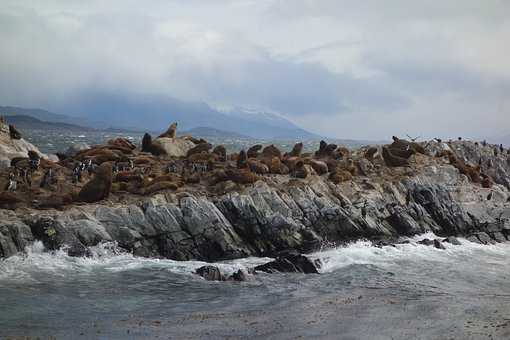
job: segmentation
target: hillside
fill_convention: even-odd
[[[24,130],[54,130],[77,131],[94,131],[95,129],[88,127],[81,126],[73,124],[51,121],[46,121],[39,119],[35,118],[32,116],[17,114],[19,115],[6,115],[5,117],[6,121],[10,124],[14,124],[18,128]],[[52,114],[46,111],[38,110],[49,113],[51,115],[42,115],[51,118]],[[30,114],[35,114],[38,112],[33,112]]]
[[[134,130],[145,129],[151,131],[160,131],[166,128],[168,122],[175,121],[179,122],[180,129],[187,130],[198,127],[207,127],[221,130],[230,131],[255,138],[287,139],[291,138],[308,139],[316,139],[320,137],[297,126],[283,117],[276,119],[274,115],[266,113],[248,112],[242,109],[237,109],[227,113],[221,112],[202,102],[183,101],[171,97],[159,95],[145,95],[133,94],[127,95],[107,93],[97,93],[89,92],[81,94],[69,99],[68,103],[56,106],[50,109],[56,112],[64,112],[75,116],[84,117],[90,121],[95,122],[92,126],[96,128],[112,127]]]

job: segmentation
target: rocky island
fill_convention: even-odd
[[[64,247],[71,256],[87,256],[89,247],[105,242],[113,242],[137,256],[187,260],[217,261],[251,256],[290,257],[299,262],[301,257],[295,253],[305,253],[359,239],[371,240],[377,246],[392,245],[399,237],[431,232],[443,237],[445,242],[455,242],[455,236],[463,236],[474,242],[486,244],[506,241],[510,236],[510,150],[483,142],[433,140],[420,143],[394,137],[391,144],[365,147],[353,150],[322,141],[318,150],[305,154],[302,142],[285,152],[272,145],[257,145],[233,154],[227,154],[225,147],[188,136],[176,137],[177,123],[172,124],[166,132],[154,139],[147,133],[139,146],[124,138],[113,139],[103,145],[74,147],[54,158],[41,154],[35,146],[21,140],[21,136],[2,122],[0,141],[4,161],[0,176],[0,257],[9,257],[39,239],[49,251]],[[431,246],[441,247],[441,242],[431,242]],[[299,264],[292,269],[305,271]]]

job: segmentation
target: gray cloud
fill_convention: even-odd
[[[357,4],[351,2],[327,0],[319,2],[306,0],[282,1],[155,1],[142,6],[136,1],[44,1],[6,0],[0,9],[0,101],[4,104],[51,107],[82,91],[91,89],[109,91],[165,94],[184,99],[203,100],[217,106],[247,106],[278,111],[315,132],[342,137],[379,138],[399,132],[410,132],[427,136],[457,134],[483,135],[488,133],[499,134],[509,127],[510,67],[506,59],[510,49],[504,42],[510,33],[510,22],[507,16],[510,4],[502,1],[430,1],[418,3],[401,0],[383,2],[372,0]],[[446,123],[438,127],[438,118]],[[463,125],[453,125],[462,118]]]

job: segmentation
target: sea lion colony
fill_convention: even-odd
[[[42,209],[49,208],[59,209],[76,202],[92,203],[100,201],[112,196],[117,196],[119,200],[136,195],[149,195],[159,192],[199,191],[207,195],[222,194],[232,190],[242,190],[243,186],[262,180],[269,181],[279,175],[285,175],[293,181],[311,176],[326,176],[334,185],[358,179],[366,184],[366,176],[382,181],[392,180],[399,176],[411,176],[421,164],[440,161],[452,164],[473,182],[489,188],[493,182],[491,177],[483,173],[481,164],[475,165],[467,164],[452,151],[444,151],[434,155],[428,155],[424,144],[394,137],[391,145],[366,147],[352,152],[346,148],[321,141],[318,150],[313,153],[303,153],[303,143],[297,143],[290,152],[283,153],[274,145],[265,146],[255,145],[238,153],[228,154],[223,144],[214,146],[204,140],[191,137],[183,137],[193,142],[194,147],[190,148],[184,157],[169,157],[163,147],[154,143],[150,134],[145,134],[139,148],[127,139],[119,138],[77,153],[70,157],[60,154],[58,163],[41,158],[36,152],[30,152],[27,158],[13,158],[10,167],[0,172],[0,207],[11,209],[26,206]],[[160,137],[176,139],[177,123],[173,123]],[[20,133],[12,126],[10,138],[20,138]],[[500,146],[494,149],[501,154],[509,154]]]

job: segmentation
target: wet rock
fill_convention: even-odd
[[[233,273],[228,279],[230,281],[234,281],[243,282],[248,280],[248,276],[247,275],[243,270],[239,269],[239,270]]]
[[[208,281],[226,281],[226,277],[222,274],[218,267],[210,265],[206,265],[208,266],[203,266],[197,269],[196,273]]]
[[[504,235],[500,232],[495,232],[491,234],[493,235],[492,236],[495,241],[500,243],[505,242],[507,241]]]
[[[271,262],[261,265],[254,267],[255,270],[269,273],[282,272],[293,273],[318,274],[320,267],[320,260],[312,260],[305,256],[300,254],[288,254],[282,256]]]
[[[441,242],[451,243],[449,244],[456,245],[461,245],[460,241],[455,237],[451,236],[450,236],[446,238]]]
[[[68,256],[73,257],[91,257],[92,255],[91,251],[85,246],[83,244],[79,243],[73,243],[69,248],[68,246],[67,252]]]
[[[483,232],[479,232],[475,234],[478,239],[479,239],[480,243],[487,245],[488,244],[494,244],[495,242],[487,233]]]
[[[420,241],[417,242],[420,244],[428,246],[433,246],[438,249],[446,249],[442,243],[437,239],[432,240],[428,239],[424,239]]]

